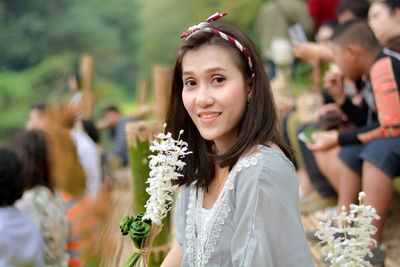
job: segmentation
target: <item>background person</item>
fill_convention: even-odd
[[[21,198],[25,184],[25,177],[22,171],[22,164],[16,154],[9,150],[0,147],[0,237],[0,266],[23,266],[40,267],[44,266],[43,253],[44,245],[43,240],[38,229],[32,220],[27,215],[23,213],[14,206],[15,201]]]
[[[125,129],[125,125],[129,122],[135,121],[131,118],[123,117],[118,108],[114,106],[108,106],[104,111],[104,117],[103,122],[109,129],[110,135],[113,139],[113,144],[109,154],[112,157],[116,157],[119,159],[123,166],[127,166],[129,159]]]
[[[381,45],[395,52],[400,53],[400,0],[389,0],[381,1],[375,0],[377,1],[373,1],[369,11],[368,22],[376,37]]]
[[[57,266],[64,267],[68,266],[67,241],[68,233],[67,214],[65,205],[59,191],[55,188],[52,180],[50,176],[49,150],[46,138],[42,132],[35,130],[18,133],[12,140],[11,149],[22,159],[22,170],[27,180],[25,191],[21,200],[17,201],[16,207],[31,218],[39,229],[45,244],[44,254],[45,266]]]
[[[373,237],[378,245],[373,251],[373,257],[369,260],[374,264],[382,264],[384,260],[384,249],[380,246],[382,241],[382,232],[393,194],[393,178],[400,174],[399,160],[400,156],[400,60],[384,53],[373,33],[366,23],[362,21],[354,20],[345,23],[338,28],[332,40],[332,46],[335,56],[335,61],[342,70],[344,75],[350,79],[355,80],[364,75],[370,82],[379,122],[360,127],[356,130],[348,133],[340,133],[336,131],[313,133],[314,144],[308,144],[309,148],[315,150],[327,150],[338,145],[342,146],[339,156],[340,160],[338,166],[340,180],[338,206],[344,205],[348,208],[350,204],[357,202],[358,193],[363,190],[366,194],[363,203],[374,207],[381,219],[371,222],[378,230]],[[336,92],[330,92],[337,103],[346,111],[343,107],[351,105],[343,92],[338,86]],[[347,113],[350,120],[356,115],[354,108],[352,113]]]

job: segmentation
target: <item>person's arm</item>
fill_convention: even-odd
[[[312,60],[320,60],[328,62],[332,62],[333,60],[333,54],[331,49],[327,46],[319,43],[310,42],[307,42],[303,43],[295,43],[293,47],[295,56],[303,60],[309,61]]]
[[[299,213],[298,192],[298,181],[293,166],[283,154],[271,148],[264,148],[262,154],[257,155],[257,165],[248,167],[244,167],[237,177],[237,183],[234,198],[235,207],[233,221],[235,231],[234,231],[231,244],[232,266],[301,266],[305,267],[314,266],[306,240]]]
[[[180,244],[176,241],[175,240],[172,248],[169,252],[161,265],[161,267],[179,267],[181,263],[183,256],[183,249],[181,244]]]
[[[363,143],[367,143],[378,138],[385,138],[400,137],[400,78],[400,73],[399,69],[400,65],[400,61],[385,56],[373,64],[370,73],[370,77],[377,110],[378,118],[380,126],[370,131],[358,135],[358,139]]]
[[[361,126],[366,124],[368,117],[368,107],[367,103],[363,100],[360,106],[355,105],[348,96],[346,98],[344,102],[340,107],[341,109],[346,115],[349,120],[358,126]]]
[[[173,244],[172,248],[164,260],[161,266],[164,267],[169,267],[180,266],[183,259],[183,245],[185,240],[186,218],[186,211],[188,203],[188,196],[190,188],[185,186],[181,186],[179,194],[176,201],[175,211],[174,215],[176,234],[176,239]]]
[[[397,63],[396,68],[400,66],[399,61],[393,61],[388,56],[375,62],[370,71],[370,77],[375,100],[379,122],[367,128],[360,130],[356,133],[356,139],[353,135],[353,142],[356,142],[365,144],[379,138],[391,138],[400,136],[400,103],[399,80],[396,78],[395,71],[398,71],[392,66]],[[339,137],[339,144],[351,139],[344,140],[344,135]],[[397,73],[397,77],[399,77],[399,73]]]
[[[324,76],[324,87],[329,93],[332,97],[337,105],[339,105],[341,109],[346,115],[349,120],[358,126],[366,125],[368,110],[368,106],[364,100],[360,106],[356,106],[352,101],[346,94],[344,88],[344,78],[342,75],[332,71],[327,71]]]

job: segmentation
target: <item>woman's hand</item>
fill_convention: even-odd
[[[315,143],[308,143],[306,144],[309,149],[314,151],[327,150],[334,147],[338,145],[338,131],[336,130],[331,130],[333,131],[318,132],[314,132],[311,136],[314,142]]]

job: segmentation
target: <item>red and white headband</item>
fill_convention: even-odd
[[[194,33],[201,30],[211,31],[212,32],[235,45],[242,53],[248,62],[249,67],[253,72],[253,69],[252,62],[247,49],[237,40],[230,36],[224,33],[213,28],[208,27],[209,24],[214,21],[228,14],[227,13],[227,12],[218,13],[218,12],[209,17],[205,21],[191,27],[189,27],[188,31],[185,32],[179,37],[188,39]]]

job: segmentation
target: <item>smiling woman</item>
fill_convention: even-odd
[[[239,123],[243,116],[246,108],[246,102],[250,100],[251,95],[250,80],[246,83],[240,70],[237,66],[232,56],[232,52],[218,45],[205,45],[196,50],[188,52],[182,61],[183,71],[182,77],[184,84],[182,92],[182,98],[185,108],[199,131],[202,137],[207,140],[214,141],[219,152],[222,153],[226,152],[235,142],[238,132]]]
[[[231,25],[224,24],[209,26],[211,22],[227,13],[213,15],[203,23],[190,28],[183,36],[187,38],[179,50],[174,69],[170,102],[167,119],[168,131],[174,133],[184,129],[189,148],[194,153],[185,158],[186,166],[182,177],[178,181],[181,187],[176,206],[176,233],[177,241],[161,266],[313,266],[300,219],[298,205],[298,183],[292,163],[288,158],[290,153],[277,128],[277,117],[268,79],[260,57],[253,43],[246,34]]]

